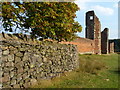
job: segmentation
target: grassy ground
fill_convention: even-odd
[[[120,72],[118,72],[118,55],[116,54],[112,54],[108,55],[80,55],[80,60],[79,58],[80,64],[80,65],[79,69],[78,69],[74,71],[63,74],[61,77],[57,77],[51,80],[41,80],[38,85],[31,87],[34,88],[118,88],[118,75],[120,75]]]

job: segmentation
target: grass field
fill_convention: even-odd
[[[118,77],[120,74],[120,72],[118,70],[118,54],[111,54],[109,55],[79,55],[80,66],[79,69],[78,69],[74,71],[63,74],[61,77],[57,77],[51,80],[41,80],[38,85],[34,86],[31,87],[34,88],[118,88],[119,84],[118,86]]]

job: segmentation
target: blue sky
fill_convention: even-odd
[[[81,10],[76,12],[77,18],[75,20],[79,22],[82,26],[83,28],[81,33],[79,33],[77,34],[81,37],[85,37],[85,13],[90,10],[94,10],[95,12],[95,13],[99,19],[101,23],[101,31],[105,30],[103,29],[105,28],[109,28],[109,39],[117,39],[118,37],[118,0],[111,1],[109,0],[110,1],[106,0],[95,0],[97,1],[93,0],[82,0],[84,1],[80,0],[76,0],[75,4],[76,3],[80,8],[80,9]]]

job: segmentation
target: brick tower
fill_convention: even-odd
[[[94,40],[94,45],[95,43],[94,47],[95,45],[94,49],[94,53],[97,54],[101,54],[101,25],[99,20],[95,14],[94,11],[88,11],[86,14],[86,38]]]
[[[109,53],[108,48],[108,43],[109,45],[108,40],[108,34],[109,30],[110,29],[106,28],[101,32],[101,53],[104,54],[108,54]]]

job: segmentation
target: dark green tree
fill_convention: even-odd
[[[7,2],[2,4],[2,16],[3,20],[2,20],[5,30],[13,32],[18,28],[21,30],[25,31],[29,31],[27,30],[31,29],[31,36],[35,38],[41,37],[44,38],[49,38],[60,41],[64,40],[69,41],[67,40],[71,40],[76,37],[75,33],[78,32],[80,32],[82,29],[81,25],[73,19],[76,17],[76,11],[80,10],[79,9],[77,5],[75,3],[71,2],[25,2],[19,3],[21,2],[17,2],[9,3],[11,2]],[[13,26],[16,26],[15,30],[12,29]]]

